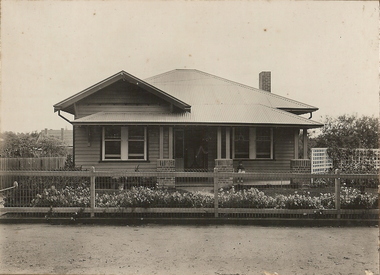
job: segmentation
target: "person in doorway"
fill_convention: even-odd
[[[237,173],[245,173],[245,169],[242,163],[242,161],[239,161],[239,163],[237,169]],[[243,179],[242,177],[238,177],[237,180],[238,183],[243,183]]]

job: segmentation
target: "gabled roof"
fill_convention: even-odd
[[[142,80],[134,76],[129,74],[124,71],[120,71],[120,72],[92,86],[64,100],[54,105],[54,111],[64,110],[71,107],[75,103],[84,98],[87,97],[103,88],[104,88],[120,80],[124,80],[136,85],[157,96],[167,101],[177,107],[188,112],[192,106],[182,101]]]
[[[190,69],[178,69],[145,79],[145,81],[179,99],[188,103],[193,106],[198,105],[222,105],[227,106],[245,104],[249,105],[256,104],[261,104],[270,107],[292,112],[296,114],[304,114],[319,110],[316,107],[306,104],[284,97],[262,90],[232,81],[210,74],[198,70]]]

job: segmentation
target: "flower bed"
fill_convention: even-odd
[[[97,207],[142,207],[146,208],[151,207],[186,208],[210,208],[214,207],[214,195],[197,192],[183,192],[143,187],[134,187],[129,190],[125,190],[111,193],[101,194],[96,194],[95,203]],[[255,188],[237,191],[233,189],[227,190],[220,190],[218,194],[218,202],[220,208],[256,208],[289,209],[334,209],[335,205],[335,195],[327,192],[318,196],[310,196],[308,192],[300,194],[296,191],[292,194],[288,195],[281,195],[269,196]],[[60,190],[53,187],[46,189],[32,200],[31,206],[40,207],[90,207],[90,188],[83,184],[78,187],[66,187]],[[352,188],[342,187],[341,192],[341,209],[376,209],[378,206],[378,196],[366,193],[362,194],[356,189]]]

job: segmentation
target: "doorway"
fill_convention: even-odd
[[[176,171],[208,171],[209,154],[209,142],[211,138],[209,136],[209,130],[205,127],[190,127],[192,128],[176,129],[174,131],[174,155],[176,166]]]

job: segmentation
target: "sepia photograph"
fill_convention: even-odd
[[[380,161],[379,138],[379,3],[375,1],[271,1],[252,0],[232,1],[145,1],[123,0],[52,1],[2,0],[1,4],[0,175],[0,274],[118,274],[281,275],[379,275],[379,173]]]

